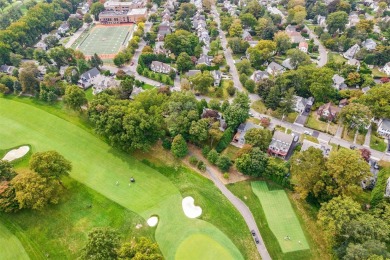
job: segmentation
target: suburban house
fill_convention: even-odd
[[[360,19],[357,13],[351,13],[349,16],[347,26],[346,24],[346,28],[350,28],[351,27],[356,26],[356,25],[360,20]]]
[[[233,142],[236,143],[241,146],[245,144],[245,135],[247,131],[253,128],[264,128],[259,125],[250,122],[246,122],[241,124],[240,124],[237,130],[237,132],[233,138]]]
[[[285,70],[285,68],[277,63],[273,62],[271,62],[267,67],[266,71],[270,74],[273,75],[277,75],[283,73]]]
[[[347,62],[347,64],[353,66],[357,66],[357,70],[361,69],[360,68],[360,61],[359,61],[355,59],[349,59]]]
[[[314,102],[314,98],[313,97],[305,98],[299,96],[295,96],[295,104],[293,110],[299,113],[306,112],[310,112],[312,106]]]
[[[306,139],[304,139],[302,143],[301,152],[304,151],[308,150],[311,147],[313,147],[322,151],[323,155],[326,157],[328,157],[332,149],[332,146],[329,145],[324,143],[319,143],[321,144],[315,143]]]
[[[222,75],[220,71],[218,70],[214,70],[210,72],[212,73],[211,74],[214,79],[214,86],[217,87],[219,86],[222,78]]]
[[[211,66],[211,62],[209,56],[204,54],[201,54],[198,60],[197,61],[197,65],[199,65],[203,64],[207,66]]]
[[[308,51],[308,43],[306,42],[300,42],[299,45],[299,50],[305,53],[309,52]]]
[[[339,107],[341,108],[349,104],[349,102],[347,98],[343,98],[345,99],[341,99],[339,102]]]
[[[337,74],[336,74],[332,77],[333,83],[333,87],[337,89],[338,90],[346,89],[347,87],[348,86],[344,83],[345,81],[345,79],[341,76]]]
[[[174,70],[170,65],[159,61],[152,61],[151,66],[150,64],[150,69],[154,72],[160,73],[167,74],[172,70]]]
[[[189,77],[195,76],[196,74],[201,73],[201,70],[189,70],[185,75]]]
[[[168,23],[161,23],[158,30],[157,35],[157,40],[159,41],[163,41],[166,35],[171,34],[171,29]]]
[[[90,7],[90,3],[86,2],[87,3],[84,3],[81,9],[82,14],[85,14],[89,11]]]
[[[327,27],[326,22],[326,17],[324,16],[318,15],[317,18],[317,23],[320,27],[325,28]]]
[[[340,111],[340,108],[334,105],[330,102],[328,103],[323,105],[318,108],[317,113],[320,117],[329,121],[333,121],[336,119],[337,115]]]
[[[294,68],[290,62],[291,60],[292,59],[288,58],[286,59],[282,62],[282,66],[286,68],[291,70],[294,69]]]
[[[268,78],[269,78],[269,75],[267,71],[256,70],[258,71],[253,71],[255,72],[251,75],[250,79],[251,79],[255,81],[255,83],[257,83],[263,79]]]
[[[227,127],[227,125],[224,119],[223,118],[221,113],[215,110],[210,109],[206,108],[204,108],[202,113],[201,118],[212,118],[214,122],[219,121],[220,125],[219,129],[222,131],[225,131]]]
[[[390,62],[387,62],[381,70],[389,76],[390,76]]]
[[[371,51],[376,49],[377,43],[372,39],[370,38],[362,42],[362,46],[368,50]]]
[[[246,30],[244,30],[242,35],[242,39],[246,41],[252,41],[253,39],[250,33]]]
[[[114,87],[118,87],[119,85],[119,81],[116,80],[112,77],[108,77],[101,74],[98,74],[94,79],[93,77],[92,82],[93,88],[92,86],[93,92],[94,96],[95,95],[109,88]]]
[[[288,36],[289,36],[292,43],[294,43],[299,44],[299,43],[304,41],[306,40],[302,37],[301,33],[295,31],[293,32],[287,32]]]
[[[11,75],[13,72],[15,68],[14,66],[9,66],[5,64],[3,65],[1,65],[0,68],[0,73],[5,73],[9,75]]]
[[[285,159],[286,158],[291,147],[293,142],[293,136],[279,131],[275,131],[270,144],[267,151],[269,155],[275,156],[278,157]]]
[[[92,85],[93,83],[93,79],[99,75],[100,75],[100,71],[95,67],[90,70],[80,75],[80,80],[79,78],[78,84],[81,88],[86,89]]]
[[[61,35],[65,34],[70,29],[69,24],[68,22],[63,22],[57,30],[57,33]]]
[[[163,41],[159,41],[157,42],[156,42],[153,50],[154,54],[162,54],[166,55],[170,52],[164,48],[164,43]]]
[[[378,134],[384,137],[390,137],[390,120],[388,119],[385,119],[381,120],[381,121],[378,126],[378,131],[377,129]]]
[[[48,47],[46,43],[45,44],[43,40],[41,40],[36,44],[35,43],[34,48],[41,49],[45,51],[49,48]]]
[[[351,47],[343,54],[344,58],[349,59],[353,59],[356,54],[360,49],[359,45],[357,44],[356,44]]]

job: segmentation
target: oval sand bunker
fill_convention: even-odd
[[[2,160],[8,161],[12,161],[20,158],[27,154],[30,149],[30,147],[28,146],[21,146],[20,148],[14,149],[10,151],[4,156]]]
[[[195,206],[194,203],[194,199],[190,196],[186,197],[182,200],[182,205],[184,213],[188,218],[195,218],[199,217],[202,213],[202,208],[199,206]]]
[[[150,217],[147,221],[147,224],[151,227],[153,227],[157,225],[158,221],[158,217],[154,216]]]

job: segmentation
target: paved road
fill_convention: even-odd
[[[227,40],[224,32],[221,30],[220,25],[220,20],[218,12],[215,5],[213,5],[212,8],[212,12],[214,13],[215,21],[218,25],[219,33],[221,41],[221,45],[223,46],[224,52],[225,57],[227,65],[229,65],[230,69],[230,74],[231,72],[233,83],[234,81],[234,86],[239,90],[244,91],[243,87],[240,81],[239,82],[239,77],[230,48],[227,48]]]
[[[267,117],[271,119],[271,123],[270,127],[275,127],[277,124],[285,128],[288,128],[295,132],[302,134],[306,131],[312,133],[313,129],[294,124],[274,118],[268,116],[257,112],[251,109],[251,113],[257,118]],[[333,143],[341,146],[349,149],[352,143],[342,139],[339,137],[330,135],[325,133],[319,132],[318,140],[328,143]],[[371,158],[377,160],[383,160],[390,161],[390,155],[382,152],[377,151],[365,146],[354,144],[356,147],[356,149],[365,148],[371,150]]]
[[[309,34],[310,39],[313,39],[315,44],[319,46],[319,49],[318,49],[320,56],[320,58],[317,64],[318,64],[318,67],[322,67],[326,65],[327,63],[328,57],[328,53],[326,49],[318,39],[317,35],[313,32],[306,26],[305,27]]]
[[[89,24],[84,23],[82,27],[77,30],[71,37],[67,43],[65,44],[65,48],[70,48],[72,45],[79,37],[89,26]]]
[[[243,217],[248,226],[249,230],[255,230],[256,234],[259,239],[260,243],[255,245],[263,260],[272,260],[265,246],[254,218],[250,210],[243,201],[242,201],[226,188],[224,184],[217,178],[216,173],[210,166],[205,169],[212,179],[217,188],[221,191],[226,198],[231,202],[240,213]]]

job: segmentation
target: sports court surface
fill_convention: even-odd
[[[102,58],[113,58],[119,51],[121,47],[126,45],[130,38],[132,34],[132,30],[134,29],[134,25],[128,24],[123,25],[98,25],[94,27],[84,35],[80,35],[84,38],[77,47],[77,49],[84,53],[87,57],[93,55],[96,53]]]
[[[251,182],[252,190],[259,199],[265,214],[268,223],[271,230],[277,239],[281,248],[283,253],[291,252],[301,250],[306,250],[310,248],[304,235],[299,222],[284,190],[269,190],[266,182],[258,181],[256,182]]]

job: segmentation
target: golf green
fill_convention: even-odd
[[[271,230],[274,234],[278,241],[283,253],[310,249],[299,222],[296,215],[284,190],[269,190],[266,182],[259,181],[255,182],[251,182],[252,190],[259,199],[264,211],[268,223]]]
[[[0,254],[0,259],[30,259],[29,257],[18,238],[14,235],[0,222],[0,243],[1,247]]]
[[[224,246],[226,253],[235,259],[243,259],[241,253],[228,237],[213,225],[205,221],[197,219],[190,219],[185,216],[181,207],[182,197],[177,188],[164,176],[155,170],[138,161],[132,157],[113,148],[92,134],[62,119],[35,107],[11,100],[0,98],[0,128],[4,131],[0,131],[0,149],[5,149],[22,144],[30,144],[33,152],[49,150],[56,150],[72,162],[73,167],[71,177],[82,183],[122,206],[137,213],[146,219],[153,215],[158,215],[160,220],[156,230],[155,236],[165,257],[169,259],[175,259],[176,251],[187,238],[195,234],[201,234],[214,241],[214,245]],[[205,255],[214,255],[215,249],[208,242],[198,246],[197,250],[203,251]],[[129,184],[130,177],[135,177],[136,182]]]

